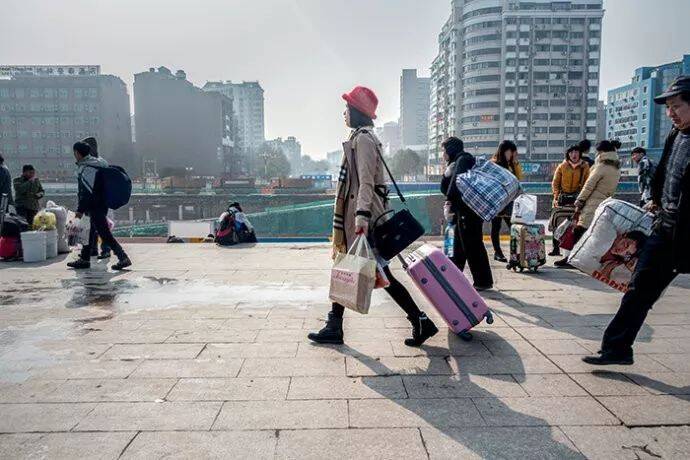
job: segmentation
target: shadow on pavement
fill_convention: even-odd
[[[616,313],[596,314],[580,314],[542,305],[527,303],[500,291],[492,291],[486,298],[503,302],[510,301],[518,303],[523,309],[512,307],[535,320],[532,325],[547,329],[566,333],[583,340],[600,340],[602,337],[594,338],[585,334],[580,328],[589,327],[600,327],[605,328]],[[645,323],[638,335],[637,342],[651,343],[654,328]],[[513,318],[525,322],[529,322],[527,318],[517,316],[502,309],[493,309],[499,316]],[[567,317],[574,319],[571,324],[556,325],[548,321],[550,317],[553,322],[557,317]],[[577,304],[577,298],[572,301]],[[603,336],[603,328],[600,335]]]
[[[557,458],[562,459],[583,458],[579,452],[553,438],[551,428],[545,420],[514,411],[493,394],[470,380],[471,374],[464,373],[442,376],[434,375],[433,370],[428,368],[411,375],[431,376],[448,379],[445,387],[461,386],[463,394],[470,395],[465,397],[449,396],[448,401],[472,401],[470,413],[477,417],[478,425],[468,423],[465,427],[461,424],[450,425],[442,421],[443,416],[425,407],[425,403],[429,406],[444,400],[434,399],[388,399],[401,407],[414,414],[430,427],[483,458]],[[402,375],[387,368],[380,361],[345,345],[336,348],[349,358],[357,360],[379,376]],[[484,415],[477,414],[476,403],[472,400],[483,397],[490,405],[488,410],[512,421],[495,427],[480,426],[484,421]],[[430,356],[444,356],[449,366],[462,370],[462,357],[449,355],[450,351],[434,346],[425,345],[420,348]],[[520,368],[509,374],[493,375],[483,375],[481,377],[520,383],[519,376],[525,373],[520,359]],[[376,392],[379,386],[371,377],[362,377],[362,382]],[[507,342],[501,341],[507,347],[511,347]],[[461,454],[456,452],[457,458],[461,458]]]
[[[615,372],[600,370],[595,370],[591,373],[599,377],[612,380],[620,380],[620,376],[624,376],[640,386],[657,393],[674,396],[685,401],[687,401],[690,394],[690,385],[683,387],[678,387],[650,378],[650,377],[634,373],[622,372]]]

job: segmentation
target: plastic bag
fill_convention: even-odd
[[[530,194],[522,194],[515,199],[512,210],[511,221],[514,224],[531,224],[535,222],[537,213],[537,196]]]
[[[370,306],[372,292],[376,283],[377,263],[374,254],[365,236],[359,236],[355,241],[347,254],[337,254],[331,273],[331,279],[329,296],[330,300],[362,314],[367,314]]]
[[[443,251],[445,255],[449,258],[454,258],[455,240],[455,232],[456,228],[455,224],[449,224],[445,226],[444,235],[444,242]]]
[[[32,224],[34,230],[46,231],[49,230],[55,230],[57,225],[57,220],[55,214],[51,212],[43,210],[37,213],[34,218]]]
[[[73,212],[69,212],[66,229],[67,229],[68,240],[73,244],[80,244],[85,245],[89,244],[90,226],[90,217],[85,215],[78,219]]]

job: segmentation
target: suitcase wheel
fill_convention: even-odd
[[[494,320],[493,316],[491,312],[492,311],[487,311],[486,315],[485,316],[487,324],[493,324]]]
[[[460,332],[462,333],[458,333],[458,337],[462,340],[468,342],[473,340],[473,335],[469,332]]]

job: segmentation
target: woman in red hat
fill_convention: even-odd
[[[346,125],[352,129],[350,137],[344,144],[344,153],[337,188],[333,227],[333,257],[339,253],[346,253],[358,235],[369,235],[369,223],[373,222],[388,209],[388,192],[384,178],[382,161],[380,155],[381,144],[374,133],[373,121],[378,103],[378,99],[372,90],[359,86],[342,96],[347,105],[344,115]],[[437,327],[418,307],[406,289],[392,274],[388,266],[382,268],[391,283],[385,290],[405,312],[412,325],[412,338],[406,339],[405,344],[409,346],[419,346],[426,340],[438,332]],[[318,343],[343,344],[342,324],[345,307],[334,302],[325,327],[317,333],[309,333],[309,339]]]

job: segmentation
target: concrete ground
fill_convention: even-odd
[[[419,350],[402,345],[411,330],[401,311],[381,291],[376,291],[369,316],[346,312],[346,346],[316,346],[306,341],[306,332],[320,328],[328,308],[329,250],[325,245],[275,245],[227,248],[198,244],[131,244],[126,247],[135,264],[130,272],[112,273],[103,262],[84,272],[66,271],[64,257],[40,264],[3,263],[0,271],[0,458],[315,458],[437,459],[446,458],[690,458],[690,280],[685,276],[677,280],[651,314],[637,342],[635,366],[596,369],[581,362],[580,357],[597,351],[602,333],[622,295],[577,272],[545,268],[537,274],[512,273],[495,264],[496,290],[486,294],[497,319],[493,325],[480,325],[471,343],[461,341],[445,329]],[[400,270],[396,271],[429,313],[438,318]]]

